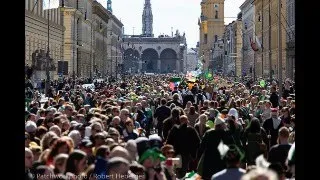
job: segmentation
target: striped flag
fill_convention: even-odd
[[[54,9],[59,7],[59,0],[43,0],[43,8],[44,10],[49,9]]]

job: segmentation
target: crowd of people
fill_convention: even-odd
[[[141,75],[125,76],[118,80],[99,82],[88,79],[65,79],[53,82],[47,92],[44,91],[44,86],[33,86],[30,80],[26,81],[25,147],[25,178],[30,180],[57,179],[78,179],[83,180],[122,179],[169,180],[179,179],[250,180],[255,179],[282,180],[295,178],[295,109],[294,82],[287,79],[283,85],[283,92],[279,96],[279,83],[273,79],[262,85],[259,81],[247,80],[243,82],[236,82],[230,78],[217,76],[210,80],[200,77],[195,81],[190,81],[183,75],[165,74],[167,75],[154,74],[156,75]],[[169,86],[170,79],[174,76],[181,76],[181,82],[174,87]],[[94,83],[94,88],[83,88],[84,83]],[[48,101],[42,102],[42,93],[46,93]]]

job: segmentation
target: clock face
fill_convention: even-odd
[[[217,9],[218,9],[219,5],[218,4],[214,4],[214,8]]]

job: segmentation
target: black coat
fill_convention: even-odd
[[[263,124],[263,127],[267,134],[269,134],[270,132],[271,138],[270,146],[272,146],[276,144],[277,144],[278,134],[280,128],[283,127],[283,123],[281,122],[277,128],[275,130],[273,126],[273,122],[272,118],[265,120]]]
[[[164,119],[163,126],[163,137],[165,141],[168,137],[169,132],[175,124],[177,124],[172,117],[167,118],[165,121]],[[176,121],[178,120],[177,118]]]
[[[272,104],[272,107],[275,108],[279,106],[279,96],[274,92],[273,92],[270,97],[269,99]]]
[[[200,138],[198,134],[194,128],[186,124],[182,124],[184,125],[175,125],[171,130],[168,135],[167,144],[170,144],[174,146],[175,152],[177,154],[179,154],[183,156],[190,156],[195,159],[198,148],[200,144]]]
[[[162,107],[158,107],[155,112],[154,117],[157,118],[158,122],[159,123],[163,123],[163,121],[171,115],[171,111],[169,107],[165,106],[160,106]]]
[[[221,156],[218,150],[218,146],[222,140],[224,144],[229,144],[233,143],[231,142],[227,132],[223,130],[218,130],[210,129],[205,133],[201,142],[200,147],[198,151],[198,160],[203,154],[203,167],[202,165],[203,170],[203,174],[202,175],[203,179],[210,179],[212,175],[226,168],[226,164],[221,158]]]

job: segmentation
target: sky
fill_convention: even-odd
[[[151,4],[153,16],[153,33],[156,38],[160,34],[171,35],[171,26],[175,35],[177,28],[182,35],[185,31],[188,48],[195,47],[199,39],[199,32],[198,19],[201,13],[201,9],[200,2],[203,0],[151,0]],[[112,0],[112,7],[113,13],[124,25],[124,33],[132,35],[133,33],[136,35],[141,34],[142,28],[142,14],[145,0]],[[234,18],[225,18],[225,24],[229,24],[231,22],[236,19],[237,15],[240,11],[239,6],[246,0],[225,0],[225,17],[236,17]],[[96,0],[99,2],[105,7],[107,7],[107,0]]]

